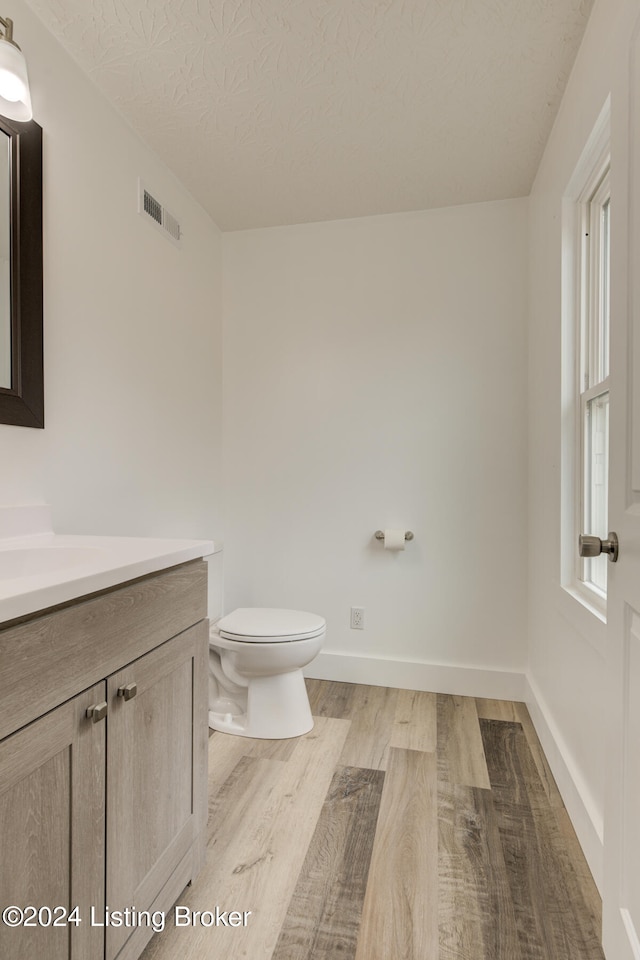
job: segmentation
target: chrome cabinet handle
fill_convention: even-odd
[[[86,716],[96,723],[100,721],[106,717],[108,708],[107,702],[105,701],[90,706],[86,711]]]
[[[616,532],[609,532],[607,540],[602,540],[596,536],[584,535],[579,535],[579,555],[584,558],[598,557],[602,552],[608,554],[609,562],[617,562],[619,551],[619,544]]]
[[[117,693],[117,697],[122,697],[125,701],[129,701],[135,697],[137,693],[137,683],[132,682],[118,688]]]

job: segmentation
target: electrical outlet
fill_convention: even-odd
[[[357,629],[364,630],[364,608],[358,607],[351,607],[350,625],[351,629]]]

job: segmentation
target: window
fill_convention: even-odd
[[[578,536],[582,533],[606,539],[608,534],[609,416],[610,245],[611,225],[610,154],[610,103],[607,99],[563,197],[562,224],[562,350],[561,569],[562,585],[568,593],[602,621],[606,619],[608,559],[606,555],[583,559],[578,556]]]
[[[608,530],[609,378],[609,319],[610,237],[610,185],[608,160],[604,172],[596,171],[597,181],[588,184],[580,203],[582,234],[580,262],[579,404],[581,427],[579,515],[583,532],[606,539]],[[606,554],[595,558],[579,560],[578,579],[602,599],[606,598],[608,564]]]

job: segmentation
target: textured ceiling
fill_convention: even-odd
[[[28,0],[30,6],[66,49],[225,230],[359,216],[528,195],[594,0]]]

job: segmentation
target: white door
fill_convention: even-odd
[[[603,912],[603,943],[608,960],[640,960],[640,18],[631,36],[629,64],[618,90],[612,92],[612,178],[611,303],[611,367],[609,527],[618,534],[620,549],[618,562],[609,565],[607,615],[607,654],[608,672],[606,694],[608,725],[604,842],[605,850]]]

